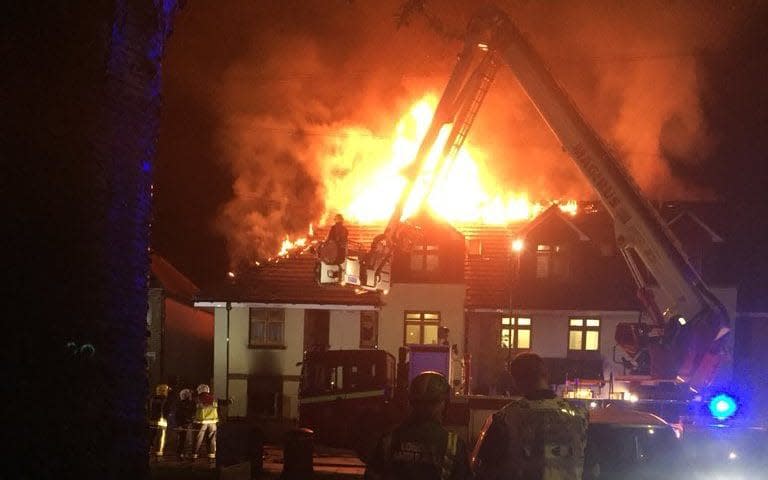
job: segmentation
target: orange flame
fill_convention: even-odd
[[[401,171],[413,162],[421,140],[429,127],[437,100],[431,93],[415,103],[397,124],[391,138],[377,137],[360,128],[345,128],[334,140],[329,153],[324,160],[327,216],[341,211],[347,219],[353,222],[366,224],[387,222],[407,182]],[[575,201],[542,203],[531,201],[526,191],[514,192],[500,185],[486,165],[487,155],[466,141],[453,161],[440,166],[440,157],[448,131],[444,128],[426,161],[405,204],[403,218],[411,216],[424,204],[436,216],[454,224],[476,223],[494,225],[502,225],[531,219],[553,203],[558,203],[563,211],[574,215],[578,209]]]
[[[293,251],[307,246],[307,241],[308,241],[306,237],[299,238],[293,241],[290,240],[289,236],[286,236],[281,245],[281,249],[277,255],[279,257],[284,257]]]
[[[415,103],[397,124],[392,137],[379,137],[362,128],[348,127],[329,137],[328,152],[321,161],[326,195],[326,219],[339,212],[351,223],[376,224],[388,221],[407,183],[403,170],[413,162],[421,140],[429,127],[437,102],[436,95],[429,94]],[[448,131],[444,128],[414,183],[414,188],[405,203],[403,218],[411,217],[425,204],[432,214],[453,224],[474,224],[503,225],[532,219],[552,204],[557,204],[563,212],[573,215],[577,214],[578,206],[575,200],[540,202],[531,201],[526,191],[515,192],[503,187],[486,165],[487,154],[466,141],[452,162],[439,162]],[[307,236],[292,240],[286,236],[276,257],[285,257],[294,252],[304,250],[314,236],[314,225],[310,223]]]

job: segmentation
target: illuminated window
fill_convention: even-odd
[[[548,245],[538,245],[536,255],[536,278],[545,278],[549,277],[550,273],[552,257],[551,253],[551,247]]]
[[[500,343],[503,348],[520,349],[531,349],[531,319],[526,317],[502,317],[500,325]]]
[[[410,256],[410,262],[411,270],[415,272],[433,272],[437,270],[439,266],[439,262],[438,247],[435,245],[417,245],[414,246]]]
[[[480,256],[483,252],[482,243],[480,239],[468,239],[467,242],[467,251],[468,255],[473,256]]]
[[[566,279],[570,274],[570,264],[567,246],[551,245],[538,244],[536,252],[536,278],[553,278]]]
[[[378,342],[378,311],[360,311],[360,348],[375,348]]]
[[[438,333],[440,325],[440,312],[405,312],[405,323],[404,344],[438,344]]]
[[[263,309],[251,308],[249,313],[250,317],[249,328],[249,346],[284,346],[284,310],[280,309]]]
[[[569,332],[568,349],[575,351],[599,351],[600,329],[600,319],[592,318],[569,318]]]

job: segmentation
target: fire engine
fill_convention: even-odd
[[[629,364],[651,384],[663,389],[694,391],[708,387],[730,359],[726,342],[731,327],[727,311],[691,265],[678,242],[611,150],[587,122],[527,39],[504,12],[494,7],[485,7],[470,21],[463,47],[414,161],[405,173],[408,182],[382,235],[376,238],[367,252],[351,252],[342,264],[329,264],[320,257],[319,282],[326,284],[347,284],[358,288],[386,293],[390,287],[391,258],[395,251],[407,249],[414,230],[402,217],[405,203],[409,197],[432,148],[442,148],[442,168],[449,167],[462,145],[501,64],[509,68],[548,126],[595,190],[614,222],[616,242],[638,286],[638,296],[654,323],[623,323],[618,325],[614,339],[629,357]],[[311,390],[302,390],[302,408],[311,404]],[[381,370],[389,362],[381,351]],[[309,356],[306,369],[313,372]],[[464,422],[472,421],[464,414]]]

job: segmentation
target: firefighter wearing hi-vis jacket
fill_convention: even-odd
[[[150,449],[154,447],[157,440],[157,449],[153,452],[158,456],[163,456],[164,452],[168,422],[168,395],[171,388],[166,384],[160,384],[156,386],[155,393],[150,399],[149,404],[149,423],[151,436],[150,437]]]
[[[513,400],[490,418],[475,447],[473,466],[476,480],[581,480],[583,471],[588,417],[584,409],[571,405],[563,399],[556,396],[549,386],[547,370],[543,361],[538,355],[531,353],[521,353],[510,364],[509,369],[520,397]]]
[[[450,387],[445,377],[437,372],[429,371],[416,375],[409,388],[409,399],[412,411],[408,418],[393,431],[382,438],[379,442],[365,472],[365,479],[370,480],[461,480],[470,478],[467,450],[463,442],[454,432],[450,432],[442,426],[441,422],[450,394]]]
[[[196,410],[194,420],[194,424],[198,427],[196,440],[192,457],[197,459],[202,442],[205,440],[208,446],[208,457],[212,459],[216,458],[216,438],[218,419],[218,401],[210,392],[210,386],[202,384],[197,387],[197,395]]]

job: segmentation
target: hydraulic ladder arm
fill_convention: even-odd
[[[623,324],[616,333],[627,340],[627,333],[634,333],[636,340],[651,344],[651,375],[657,378],[669,378],[699,386],[709,384],[725,356],[723,339],[730,329],[730,323],[726,309],[711,292],[688,260],[681,247],[656,211],[644,197],[624,167],[585,120],[564,90],[556,81],[543,61],[520,31],[501,9],[487,8],[477,17],[492,33],[491,48],[498,49],[501,56],[546,123],[596,191],[614,221],[617,244],[638,283],[640,297],[655,316],[660,337],[651,338],[637,329],[637,324]],[[641,261],[663,293],[654,300],[646,281],[641,276],[637,261]]]

